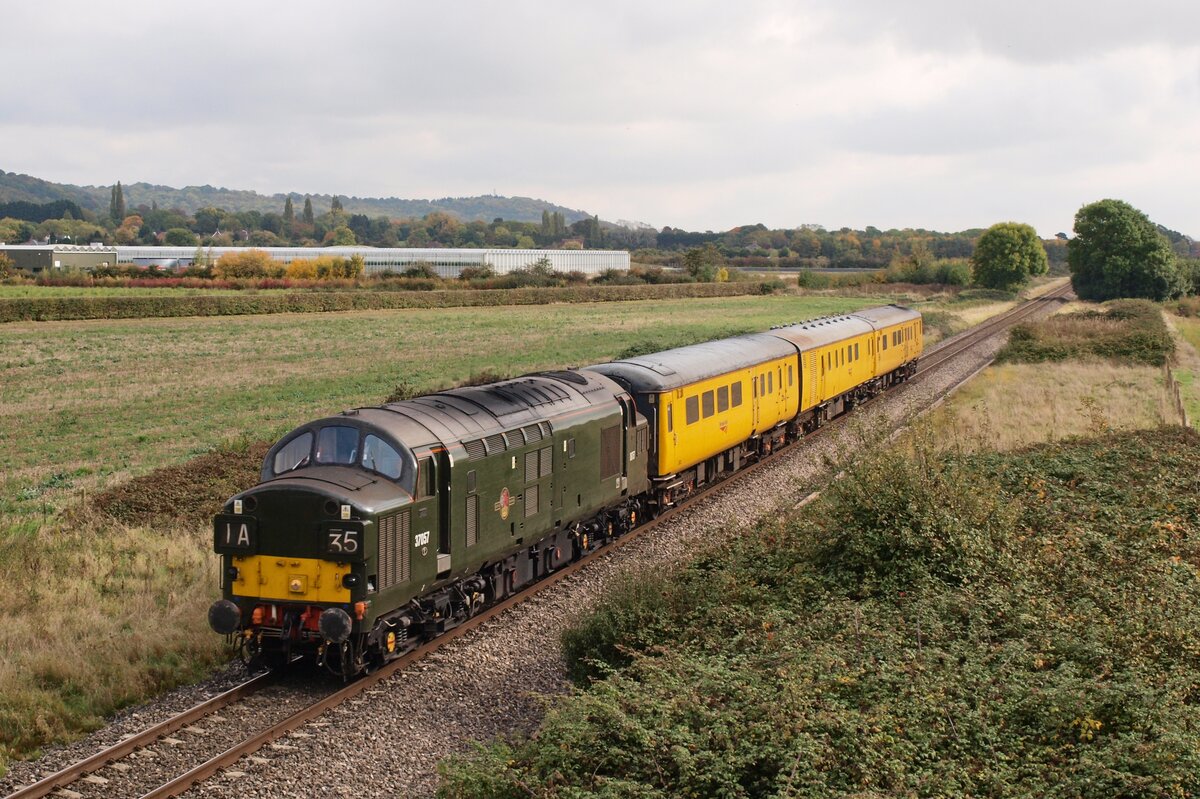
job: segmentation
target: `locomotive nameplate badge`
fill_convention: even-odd
[[[506,486],[501,491],[499,501],[494,505],[494,509],[500,513],[502,520],[507,520],[509,513],[509,508],[512,503],[512,499]]]

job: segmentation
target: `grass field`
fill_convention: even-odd
[[[356,405],[381,402],[400,382],[425,391],[447,386],[484,371],[505,375],[612,359],[631,346],[663,348],[703,338],[764,329],[772,325],[879,303],[879,298],[769,296],[675,301],[295,315],[7,324],[0,327],[0,371],[6,388],[0,403],[0,437],[8,461],[2,489],[6,511],[39,517],[71,494],[196,455],[246,436],[270,438],[298,422]]]
[[[0,761],[98,725],[108,713],[198,674],[221,658],[221,640],[206,629],[205,612],[218,583],[209,529],[203,521],[162,518],[143,525],[123,525],[81,501],[82,497],[235,442],[273,438],[295,424],[356,405],[381,403],[399,384],[430,391],[487,371],[503,375],[612,359],[631,347],[656,349],[885,302],[877,297],[754,296],[737,298],[513,307],[111,321],[16,323],[0,326],[0,372],[6,385],[0,404],[0,443],[6,454],[0,497],[0,663]]]
[[[1169,321],[1177,336],[1176,362],[1175,375],[1181,386],[1181,394],[1190,424],[1200,430],[1200,318],[1169,316]]]

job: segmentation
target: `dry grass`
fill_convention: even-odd
[[[82,515],[62,524],[50,524],[33,534],[7,537],[0,558],[0,652],[0,771],[6,757],[27,754],[47,742],[66,738],[99,725],[104,715],[190,678],[196,678],[223,657],[215,638],[200,625],[217,579],[215,557],[208,552],[211,537],[208,530],[127,528],[93,515]]]
[[[1101,362],[1064,362],[1045,364],[1007,364],[990,367],[953,395],[947,402],[926,419],[937,440],[947,447],[955,447],[966,451],[1011,450],[1030,445],[1109,430],[1153,428],[1171,420],[1161,369],[1147,366],[1127,366]]]

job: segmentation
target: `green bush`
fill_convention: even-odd
[[[627,584],[566,636],[571,672],[580,679],[609,673],[554,705],[535,735],[443,762],[442,797],[716,796],[873,797],[1190,796],[1200,791],[1200,649],[1194,639],[1200,620],[1200,435],[1175,428],[1055,444],[1020,453],[940,460],[928,455],[885,452],[858,461],[798,518],[767,522],[673,573]]]

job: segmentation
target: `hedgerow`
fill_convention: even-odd
[[[702,284],[683,284],[618,286],[581,286],[467,291],[459,290],[367,292],[361,291],[298,292],[263,294],[173,296],[0,298],[0,322],[162,317],[204,316],[480,306],[527,305],[572,302],[597,302],[694,297],[723,297],[774,292],[777,287],[770,284],[748,283]]]
[[[765,524],[671,575],[632,581],[565,637],[567,661],[581,687],[551,709],[533,738],[490,746],[443,764],[443,797],[714,796],[738,797],[1189,796],[1200,790],[1200,648],[1194,637],[1200,608],[1200,436],[1179,428],[1051,445],[1023,453],[943,460],[928,454],[873,456],[853,466],[798,518]]]

